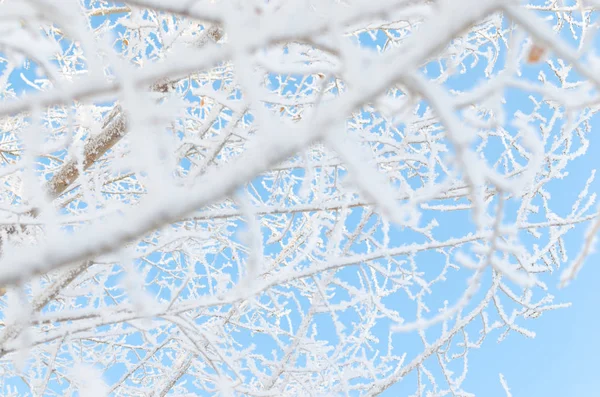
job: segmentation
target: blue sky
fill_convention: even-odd
[[[597,359],[600,353],[600,320],[597,314],[600,301],[600,290],[597,286],[597,281],[600,277],[600,269],[597,264],[600,255],[592,255],[587,259],[586,264],[576,280],[564,289],[556,288],[561,269],[545,280],[555,298],[555,303],[572,302],[572,307],[543,313],[539,318],[520,323],[527,328],[535,332],[537,337],[530,339],[513,331],[501,344],[496,342],[497,334],[490,335],[479,350],[473,349],[470,354],[469,373],[464,385],[466,390],[478,396],[504,396],[497,373],[503,373],[513,396],[588,396],[600,394],[600,378],[597,374]],[[586,155],[571,162],[567,169],[569,177],[549,183],[549,190],[552,194],[552,205],[558,215],[566,215],[593,169],[597,168],[600,152],[599,121],[596,115],[592,120],[592,131],[589,135],[590,147]],[[474,86],[482,77],[482,65],[470,70],[465,75],[449,80],[448,87],[462,90]],[[504,108],[509,112],[519,110],[526,112],[531,111],[532,105],[527,97],[529,93],[516,92],[508,90],[508,102]],[[581,247],[584,227],[580,225],[569,232],[565,240],[569,261],[574,259]],[[551,82],[553,76],[546,66],[538,64],[529,66],[525,65],[523,77],[535,82],[539,70],[543,69]],[[375,40],[366,35],[361,36],[363,45],[383,45],[383,34]],[[389,390],[385,395],[402,395],[409,392],[398,385]],[[596,179],[589,188],[592,193],[600,192],[600,182]],[[563,29],[562,38],[575,45],[567,29]],[[506,54],[504,49],[500,55],[496,73],[502,64]],[[446,224],[456,228],[458,223],[446,218]],[[436,74],[437,65],[433,65],[432,74]]]
[[[471,351],[469,375],[464,387],[478,396],[504,396],[498,378],[499,371],[504,374],[514,396],[580,396],[595,395],[600,388],[600,379],[594,371],[598,366],[596,359],[600,354],[600,342],[597,335],[600,330],[600,321],[596,315],[600,301],[600,289],[596,285],[600,272],[596,263],[600,256],[594,255],[588,259],[586,265],[575,281],[565,289],[553,291],[558,302],[572,301],[573,307],[544,313],[541,317],[523,324],[538,334],[533,341],[513,332],[500,344],[494,342],[499,333],[490,335],[481,349]],[[600,138],[594,137],[600,125],[594,119],[594,128],[590,138],[592,143],[587,155],[572,162],[569,168],[570,176],[564,180],[552,182],[553,204],[560,209],[569,208],[586,181],[600,154]],[[465,214],[449,214],[439,220],[442,225],[453,225],[440,233],[451,235],[469,228],[468,222],[460,227],[455,226],[465,220]],[[572,260],[582,243],[583,228],[579,227],[569,233],[566,242]],[[402,345],[397,347],[416,354],[421,350],[420,342],[415,334],[401,336]],[[473,72],[451,81],[455,88],[465,88],[475,82],[482,70],[476,68]],[[454,300],[462,290],[463,281],[458,277],[456,287],[444,287],[443,294],[434,298]],[[509,105],[511,109],[531,109],[531,104],[524,95],[515,95]],[[401,383],[388,390],[385,395],[402,396],[414,391],[412,387],[405,389]],[[111,380],[118,378],[118,368],[104,375]],[[269,345],[269,341],[258,336],[252,341],[262,343],[265,349]],[[548,284],[554,289],[558,281],[558,271]],[[594,181],[591,192],[600,192],[600,181]],[[421,260],[440,261],[433,255],[422,255]],[[335,343],[334,335],[326,330],[323,337]],[[387,331],[387,324],[374,331],[384,336]],[[536,70],[533,66],[525,76],[535,78]],[[14,84],[18,91],[27,88],[15,79]],[[326,327],[330,325],[326,317],[318,322]],[[33,75],[34,69],[17,71]],[[356,275],[349,270],[347,274],[348,279]],[[403,236],[402,232],[397,231],[396,237]],[[358,215],[352,219],[358,222]],[[413,343],[415,348],[407,347]],[[354,320],[348,316],[347,321]]]
[[[600,394],[600,378],[597,374],[598,360],[600,353],[600,320],[597,307],[600,303],[600,290],[597,285],[600,278],[599,255],[595,254],[588,258],[582,271],[570,285],[562,289],[556,288],[561,269],[555,272],[548,283],[558,302],[572,302],[572,307],[548,312],[534,320],[529,320],[526,325],[537,334],[533,341],[513,332],[501,345],[490,340],[485,349],[473,352],[472,371],[466,385],[472,385],[472,391],[479,396],[503,396],[501,388],[489,388],[490,383],[498,382],[497,372],[503,372],[514,396],[591,396]],[[565,179],[553,181],[549,186],[556,212],[560,215],[566,213],[593,170],[599,166],[600,146],[600,121],[594,115],[591,132],[588,136],[590,145],[587,155],[573,160],[567,169],[569,174]],[[584,227],[578,226],[569,232],[565,240],[569,262],[575,258],[583,242]],[[590,185],[590,192],[600,193],[600,181],[596,180]],[[515,103],[514,107],[526,109],[529,105],[523,101]],[[524,76],[535,77],[536,68],[531,68]],[[562,38],[573,43],[572,38],[563,31]],[[598,48],[597,37],[594,46]]]
[[[471,370],[467,383],[477,396],[504,396],[498,382],[498,371],[504,374],[514,396],[592,396],[600,393],[600,378],[597,373],[600,350],[600,318],[599,314],[600,294],[598,283],[600,279],[599,255],[595,254],[588,258],[582,271],[570,285],[554,292],[557,301],[572,302],[572,307],[548,312],[536,319],[526,322],[527,327],[536,332],[536,339],[529,339],[514,332],[498,345],[490,336],[485,347],[472,353]],[[598,166],[597,160],[600,153],[600,137],[596,135],[600,126],[596,117],[589,152],[585,157],[573,161],[568,179],[560,181],[560,189],[565,193],[557,192],[558,199],[569,205],[587,179],[590,170]],[[583,228],[579,227],[568,234],[566,244],[570,259],[574,258],[582,245]],[[599,180],[592,183],[591,191],[600,192]],[[555,282],[548,287],[557,286],[560,270],[553,275]]]

